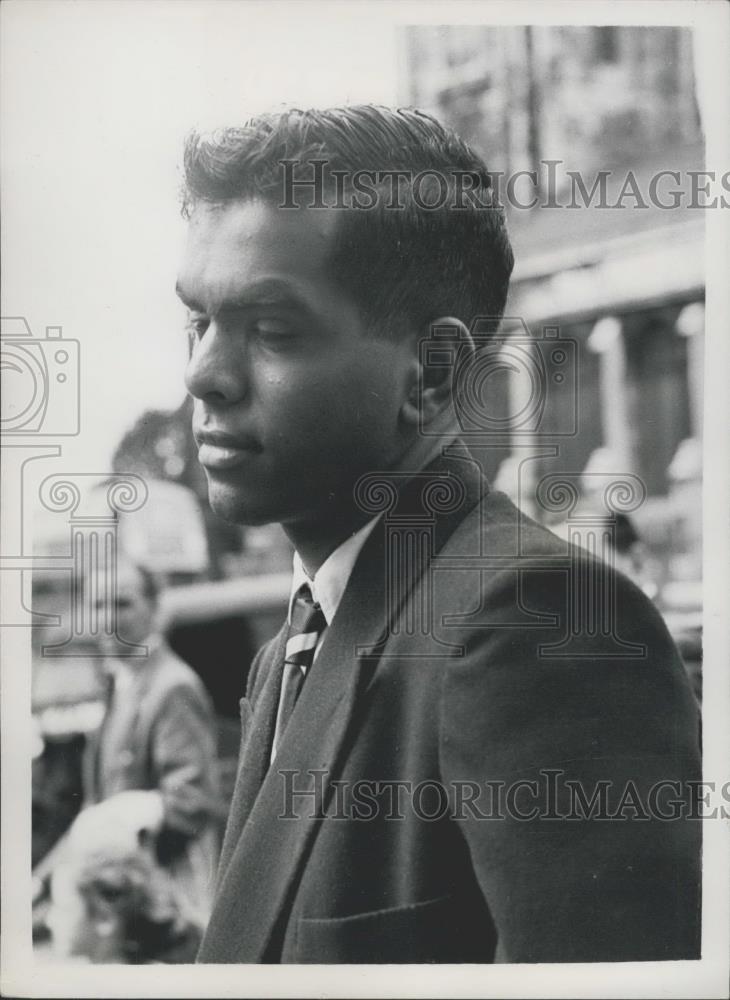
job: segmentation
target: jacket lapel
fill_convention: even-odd
[[[369,672],[363,669],[363,659],[353,660],[353,633],[376,641],[382,631],[382,565],[378,557],[383,541],[376,525],[358,562],[359,587],[348,587],[300,695],[272,766],[269,762],[281,673],[276,667],[283,658],[284,630],[272,649],[268,675],[252,716],[250,736],[243,752],[222,858],[215,907],[197,960],[205,962],[261,962],[321,811],[313,797],[324,798],[336,768],[339,752],[353,714],[362,682]],[[287,782],[300,794],[293,799],[293,815],[285,819]]]
[[[242,698],[240,702],[242,732],[241,737],[241,749],[236,780],[218,867],[218,886],[222,882],[233,853],[269,766],[275,719],[281,684],[281,671],[276,668],[283,660],[287,629],[285,624],[263,655],[259,673],[264,679],[260,693],[254,706],[247,698]]]
[[[215,907],[198,957],[201,962],[262,962],[323,812],[331,780],[337,776],[346,738],[356,724],[358,703],[377,663],[378,654],[398,606],[385,597],[387,527],[382,517],[365,543],[342,600],[301,693],[272,767],[268,765],[281,677],[277,666],[283,658],[284,629],[272,646],[266,680],[251,721],[251,732],[242,757],[222,859]],[[435,545],[436,551],[487,489],[474,464],[465,454],[439,458],[428,470],[432,477],[456,476],[463,488],[458,509],[436,518]],[[400,517],[422,516],[415,493],[423,497],[424,479],[404,489],[398,503]]]

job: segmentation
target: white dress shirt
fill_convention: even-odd
[[[320,606],[328,626],[331,624],[342,598],[359,553],[378,520],[378,514],[332,552],[312,578],[308,576],[298,552],[293,553],[293,575],[287,620],[290,624],[294,599],[303,583],[309,584],[314,602]],[[324,637],[324,633],[319,637],[314,656],[316,657]]]

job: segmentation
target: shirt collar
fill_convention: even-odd
[[[294,599],[301,586],[306,582],[310,587],[313,599],[321,608],[328,625],[330,625],[340,603],[356,560],[364,544],[378,520],[378,515],[371,520],[345,541],[328,557],[315,574],[313,580],[308,577],[298,553],[294,552],[292,586],[289,603],[288,620],[290,623]]]

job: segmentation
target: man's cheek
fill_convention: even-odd
[[[300,439],[305,442],[310,442],[313,435],[337,437],[338,432],[344,432],[351,421],[352,403],[345,400],[339,392],[332,392],[312,385],[300,387],[295,398],[289,398],[286,403],[279,408],[276,420],[280,433],[286,436]]]

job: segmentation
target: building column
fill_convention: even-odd
[[[687,339],[688,383],[690,406],[690,424],[691,436],[702,440],[703,419],[704,348],[705,309],[703,303],[695,302],[684,307],[677,320],[676,331]]]
[[[673,512],[672,523],[673,528],[672,549],[669,571],[673,581],[699,582],[702,574],[702,452],[704,353],[704,306],[698,301],[684,307],[676,322],[676,332],[687,339],[687,376],[690,407],[690,436],[680,443],[668,468],[669,490]]]
[[[622,325],[618,318],[610,316],[598,320],[588,339],[588,349],[599,355],[602,423],[604,446],[610,454],[616,473],[628,473],[633,471],[634,465],[633,447],[627,387],[627,373],[626,353]]]

